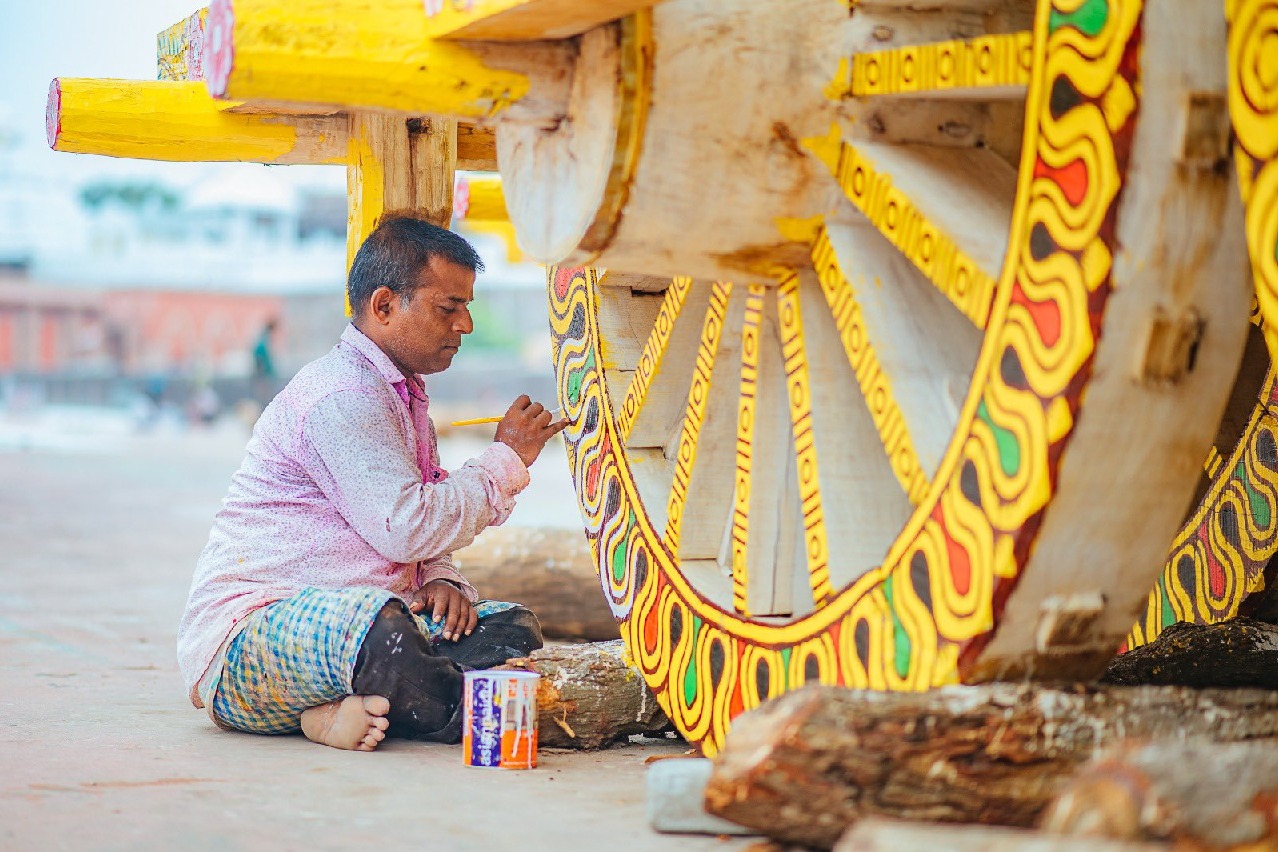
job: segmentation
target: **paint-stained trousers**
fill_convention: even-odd
[[[353,694],[386,696],[390,703],[388,735],[446,743],[460,742],[463,670],[493,667],[543,646],[540,624],[530,610],[515,604],[487,601],[477,603],[478,622],[475,631],[454,643],[437,639],[442,626],[410,613],[404,603],[383,589],[365,588],[336,590],[308,589],[253,613],[227,649],[224,666],[210,693],[214,719],[228,728],[257,733],[288,733],[300,730],[300,714],[306,709]]]

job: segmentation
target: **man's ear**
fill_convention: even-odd
[[[375,289],[371,295],[368,304],[368,315],[371,320],[383,325],[389,322],[394,313],[399,306],[399,296],[388,287],[383,285]]]

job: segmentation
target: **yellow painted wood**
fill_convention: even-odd
[[[857,54],[851,64],[850,94],[857,97],[885,95],[968,96],[990,97],[1024,95],[1029,84],[1033,57],[1033,37],[1030,31],[917,45]]]
[[[756,284],[747,287],[742,334],[741,363],[736,442],[736,467],[731,534],[731,555],[734,610],[743,615],[750,616],[749,597],[749,522],[751,509],[752,483],[759,359],[761,346],[760,333],[766,287]]]
[[[281,164],[339,164],[346,161],[348,136],[344,117],[255,115],[228,112],[212,99],[202,83],[59,78],[51,88],[49,110],[50,146],[58,151],[138,159],[186,162],[251,162]]]
[[[916,505],[923,499],[930,484],[920,462],[905,419],[896,401],[890,380],[883,370],[864,323],[861,307],[851,283],[840,266],[825,229],[821,228],[813,242],[812,257],[822,290],[831,312],[845,353],[854,372],[893,472],[912,504]]]
[[[806,146],[822,161],[834,176],[846,196],[890,242],[894,244],[947,298],[979,328],[984,328],[988,322],[995,286],[991,271],[984,269],[957,245],[955,241],[926,217],[906,194],[895,186],[890,176],[880,171],[835,129],[829,136],[805,141]]]
[[[701,428],[706,418],[713,368],[726,318],[728,302],[732,287],[732,283],[716,282],[713,286],[709,305],[705,316],[676,456],[674,476],[667,509],[666,542],[672,553],[678,554],[683,516],[688,489],[696,459]]]
[[[249,101],[339,105],[353,109],[394,110],[416,115],[433,114],[465,118],[487,117],[506,109],[529,93],[529,74],[491,66],[476,48],[430,38],[420,0],[237,0],[212,7],[209,28],[229,45],[216,56],[205,53],[210,87],[216,96]]]
[[[204,35],[208,12],[207,6],[157,34],[157,76],[160,81],[203,80],[203,60]]]
[[[677,319],[692,285],[692,279],[685,277],[675,277],[667,289],[650,334],[643,348],[634,376],[629,385],[621,405],[618,424],[623,443],[629,440],[631,429],[644,403],[653,379],[661,369],[662,362]]]
[[[459,0],[426,0],[425,6],[429,21],[427,33],[437,38],[515,41],[567,38],[650,6],[660,0],[593,0],[589,3],[578,0]]]
[[[356,112],[348,118],[350,123],[347,158],[348,214],[347,239],[347,269],[353,261],[357,250],[387,211],[409,209],[412,205],[414,185],[409,138],[406,120],[401,117]],[[351,305],[347,302],[347,314],[351,315]]]
[[[494,222],[509,222],[509,217],[506,207],[500,175],[474,175],[457,178],[456,197],[454,215],[460,220]]]
[[[833,593],[829,572],[829,551],[826,531],[815,436],[813,432],[812,411],[813,404],[799,295],[799,280],[797,275],[789,275],[776,290],[794,445],[803,518],[805,550],[810,583],[816,607],[825,604]]]

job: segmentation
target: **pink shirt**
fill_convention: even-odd
[[[451,474],[439,467],[434,430],[427,413],[428,400],[417,376],[410,383],[370,339],[350,324],[332,351],[303,368],[267,408],[259,419],[198,563],[178,635],[178,660],[194,705],[203,707],[197,688],[237,624],[250,612],[308,587],[337,588],[374,585],[404,597],[436,578],[455,582],[473,602],[479,595],[453,565],[450,552],[469,544],[485,527],[502,523],[514,507],[514,497],[529,483],[528,471],[516,453],[503,443],[495,443]]]

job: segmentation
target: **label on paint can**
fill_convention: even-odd
[[[537,766],[537,689],[540,675],[532,672],[476,670],[464,673],[464,691],[463,761],[466,765],[512,769],[529,769]]]

